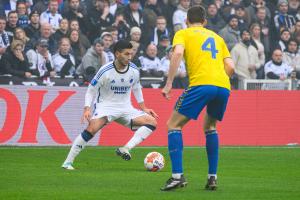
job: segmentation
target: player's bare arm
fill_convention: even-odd
[[[174,51],[170,61],[170,65],[169,69],[168,76],[166,83],[162,91],[163,96],[167,99],[170,99],[170,94],[172,87],[173,81],[175,77],[177,72],[180,65],[180,63],[183,57],[184,51],[184,46],[180,45],[176,45],[173,51]]]
[[[226,74],[230,77],[234,74],[234,62],[232,58],[228,57],[229,58],[225,58],[224,61],[224,65]]]
[[[81,123],[84,123],[85,121],[89,122],[91,118],[91,110],[90,106],[92,103],[96,94],[96,90],[94,86],[90,85],[89,84],[85,97],[85,103],[83,115],[81,121]]]
[[[154,110],[152,109],[150,109],[146,107],[144,102],[140,102],[142,103],[139,103],[139,106],[141,109],[142,110],[146,113],[152,116],[157,119],[158,117],[158,116]]]
[[[91,108],[89,106],[85,106],[84,109],[83,114],[81,119],[81,123],[83,123],[87,121],[88,123],[90,121],[91,115]]]

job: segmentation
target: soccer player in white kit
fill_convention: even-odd
[[[114,49],[115,60],[106,64],[100,68],[88,87],[85,98],[85,103],[84,112],[82,118],[83,121],[88,121],[88,127],[75,139],[68,155],[62,166],[64,168],[70,170],[74,170],[73,163],[75,158],[85,146],[89,140],[93,138],[94,135],[106,125],[114,121],[132,129],[132,130],[136,130],[133,136],[124,147],[116,148],[116,154],[120,156],[125,160],[130,160],[131,158],[129,151],[140,143],[150,135],[155,130],[157,123],[156,119],[158,116],[152,109],[148,109],[145,105],[141,88],[139,70],[134,64],[130,62],[132,58],[132,46],[130,42],[124,40],[120,40],[115,44]],[[131,91],[132,91],[139,105],[140,110],[133,108],[131,101]],[[94,110],[92,113],[91,105],[94,104]]]

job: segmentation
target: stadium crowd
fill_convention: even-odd
[[[140,68],[141,77],[160,78],[166,78],[172,53],[171,43],[175,32],[186,27],[185,22],[188,8],[194,5],[203,5],[207,11],[207,28],[217,33],[224,38],[236,66],[236,72],[232,79],[233,87],[238,87],[236,83],[248,79],[272,79],[285,80],[291,78],[296,80],[300,79],[300,0],[275,0],[271,1],[259,0],[80,0],[0,0],[0,74],[7,74],[25,79],[35,77],[43,80],[46,85],[51,83],[51,78],[56,77],[64,78],[71,76],[76,79],[82,78],[87,84],[102,65],[115,59],[111,48],[115,42],[121,39],[126,39],[132,41],[134,52],[134,57],[132,61]],[[182,61],[174,84],[174,88],[182,88],[188,85],[184,61]]]

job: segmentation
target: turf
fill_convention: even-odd
[[[189,183],[187,187],[169,192],[161,192],[159,189],[170,176],[170,163],[166,148],[136,148],[132,153],[133,159],[127,162],[116,156],[112,147],[87,147],[80,155],[75,163],[76,171],[68,171],[60,168],[69,148],[60,148],[0,147],[0,199],[6,200],[29,199],[61,199],[65,200],[72,199],[104,199],[117,200],[136,199],[141,200],[152,199],[178,199],[182,200],[187,199],[220,199],[237,200],[246,199],[268,199],[272,200],[283,199],[300,199],[300,148],[220,148],[219,187],[216,192],[202,190],[206,180],[207,162],[204,148],[186,148],[184,154],[184,165],[185,175]],[[166,166],[161,172],[146,172],[143,166],[143,160],[146,154],[151,151],[158,151],[165,155],[166,161]]]

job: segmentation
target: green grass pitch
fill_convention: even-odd
[[[80,154],[75,163],[76,171],[70,171],[64,170],[60,167],[70,148],[47,147],[43,148],[23,147],[0,147],[0,200],[13,200],[24,199],[33,200],[52,199],[74,200],[97,199],[120,200],[173,199],[188,200],[193,199],[210,200],[235,200],[247,199],[251,200],[264,199],[277,200],[282,199],[287,200],[300,199],[300,148],[273,147],[269,148],[251,147],[232,148],[224,147],[220,148],[220,158],[218,176],[219,189],[215,192],[203,190],[206,181],[207,167],[207,160],[204,148],[185,148],[184,155],[184,165],[185,175],[189,183],[187,187],[168,192],[161,192],[159,189],[170,176],[170,161],[166,148],[153,147],[149,148],[136,148],[132,153],[132,161],[124,161],[115,155],[114,147],[88,147]],[[152,151],[162,152],[166,159],[166,166],[161,172],[146,172],[143,166],[143,160],[146,154]]]

